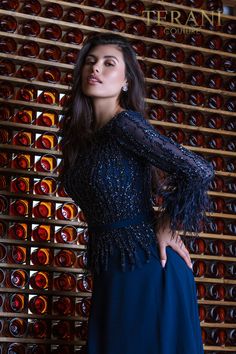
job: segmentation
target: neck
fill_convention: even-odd
[[[124,110],[123,109],[118,103],[108,102],[104,99],[103,99],[99,101],[101,102],[93,102],[93,108],[95,120],[95,127],[99,129],[100,128],[104,125],[113,117],[118,113]]]

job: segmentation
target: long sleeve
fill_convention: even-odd
[[[159,215],[165,217],[167,214],[170,221],[170,226],[172,231],[181,230],[185,233],[190,232],[197,233],[201,231],[204,223],[208,221],[206,214],[210,204],[207,192],[209,186],[209,182],[213,179],[214,173],[212,165],[202,157],[192,152],[165,136],[160,134],[139,112],[132,111],[130,114],[122,115],[115,120],[112,128],[112,132],[120,145],[146,161],[167,173],[158,190],[158,195],[163,196],[163,207],[164,211]]]

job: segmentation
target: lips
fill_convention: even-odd
[[[89,76],[87,80],[87,81],[93,83],[91,82],[95,83],[96,82],[101,83],[101,79],[100,81],[96,76],[91,75],[93,76]]]

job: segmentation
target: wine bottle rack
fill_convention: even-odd
[[[95,7],[91,0],[83,1],[40,0],[35,13],[23,10],[25,0],[15,0],[9,6],[0,4],[0,205],[0,348],[5,354],[11,345],[20,353],[84,353],[87,325],[92,288],[91,280],[83,267],[84,258],[77,259],[86,249],[86,223],[79,209],[76,217],[63,219],[58,209],[74,201],[65,194],[56,191],[48,194],[35,192],[35,185],[45,178],[53,178],[56,184],[61,156],[60,147],[61,129],[60,125],[63,102],[70,89],[70,82],[76,57],[86,36],[92,32],[107,32],[115,30],[108,24],[111,17],[120,15],[127,28],[117,31],[132,43],[141,67],[144,71],[148,94],[145,100],[149,122],[160,132],[178,139],[185,136],[181,144],[212,162],[217,180],[208,192],[212,202],[212,209],[209,215],[211,222],[209,227],[195,240],[189,232],[186,240],[193,263],[198,294],[199,315],[206,354],[236,352],[236,285],[234,265],[236,254],[236,152],[234,145],[236,138],[236,129],[230,119],[236,119],[236,98],[235,85],[236,75],[235,32],[225,31],[227,22],[236,22],[236,5],[234,0],[214,1],[217,6],[231,6],[231,16],[221,12],[221,28],[198,27],[198,32],[204,42],[198,46],[187,42],[188,32],[194,28],[186,24],[173,24],[168,20],[161,19],[159,25],[168,28],[182,29],[186,34],[182,42],[170,36],[162,37],[155,31],[156,20],[143,14],[135,14],[130,11],[128,0],[124,10],[108,8],[108,0],[100,8],[98,0]],[[153,6],[162,7],[168,12],[175,10],[200,14],[204,11],[209,16],[213,15],[209,8],[215,4],[213,0],[204,1],[201,8],[189,6],[187,1],[160,1],[142,0],[145,11],[153,10]],[[61,35],[50,38],[44,34],[45,29],[52,24],[52,19],[45,16],[45,8],[51,4],[58,4],[61,13],[53,21]],[[44,132],[56,134],[59,143],[54,149],[40,148],[35,144]],[[22,34],[22,27],[26,21],[36,21],[39,31],[36,36]],[[59,164],[54,170],[48,159],[49,169],[37,168],[37,161],[52,154]],[[67,20],[65,16],[71,8],[82,11],[85,19],[76,23]],[[99,28],[88,24],[89,15],[96,11],[97,15],[104,19],[104,26]],[[37,69],[37,75],[30,80],[23,76],[21,68],[29,64]],[[52,82],[43,80],[43,74],[47,68],[59,70],[60,75]],[[30,144],[25,146],[13,143],[15,135],[22,132],[31,139]],[[59,251],[73,259],[73,266],[57,265]],[[26,191],[14,190],[12,186],[17,178],[25,178]],[[35,212],[38,202],[43,208],[52,207],[49,217],[40,216]],[[174,101],[170,99],[172,90],[181,90],[186,94],[185,99]],[[197,75],[199,70],[206,80],[202,83],[191,83],[186,80],[192,75]],[[75,283],[71,290],[57,288],[60,275],[64,281]],[[207,86],[206,81],[213,75],[218,75],[221,85],[213,87]],[[136,20],[143,21],[144,32],[139,35],[131,24]],[[1,21],[8,18],[18,25],[11,33]],[[180,70],[184,78],[176,81],[171,78],[171,70]],[[166,51],[164,56],[152,55],[151,49],[157,46]],[[60,313],[56,310],[59,299],[61,308],[68,302],[69,313]],[[55,50],[53,60],[45,58],[48,45]],[[211,48],[207,47],[208,40],[215,34],[218,38]],[[73,40],[67,43],[69,31],[78,31]],[[31,56],[27,51],[23,53],[23,45],[31,43]],[[177,43],[183,57],[182,61],[174,52]],[[17,285],[22,279],[25,274],[27,279],[24,286]],[[196,104],[191,103],[191,94],[197,94]],[[39,96],[45,90],[47,99],[43,102]],[[39,296],[39,309],[35,304],[34,296]],[[26,215],[20,213],[26,205],[28,209]],[[202,136],[206,139],[205,143],[197,144]],[[41,333],[36,332],[34,323],[41,329]],[[21,92],[30,85],[33,91],[25,91]],[[37,313],[45,305],[48,310]],[[139,52],[139,43],[146,49]],[[15,159],[21,161],[19,166],[14,164]],[[32,263],[32,254],[36,254],[34,261],[38,264]],[[222,120],[219,127],[216,115]],[[22,302],[24,307],[13,308]],[[203,119],[199,125],[194,119]],[[213,125],[209,126],[209,120],[213,118]],[[56,336],[63,330],[63,337]],[[161,96],[164,87],[167,94]],[[14,71],[7,75],[8,68]],[[183,119],[178,121],[178,112]],[[216,65],[220,57],[221,65]],[[10,254],[14,248],[16,254]],[[52,95],[49,90],[56,90]],[[45,254],[47,261],[43,264]],[[12,331],[14,325],[17,332]]]

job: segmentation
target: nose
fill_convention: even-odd
[[[101,71],[100,70],[98,62],[97,62],[93,64],[92,67],[93,71],[97,72]]]

